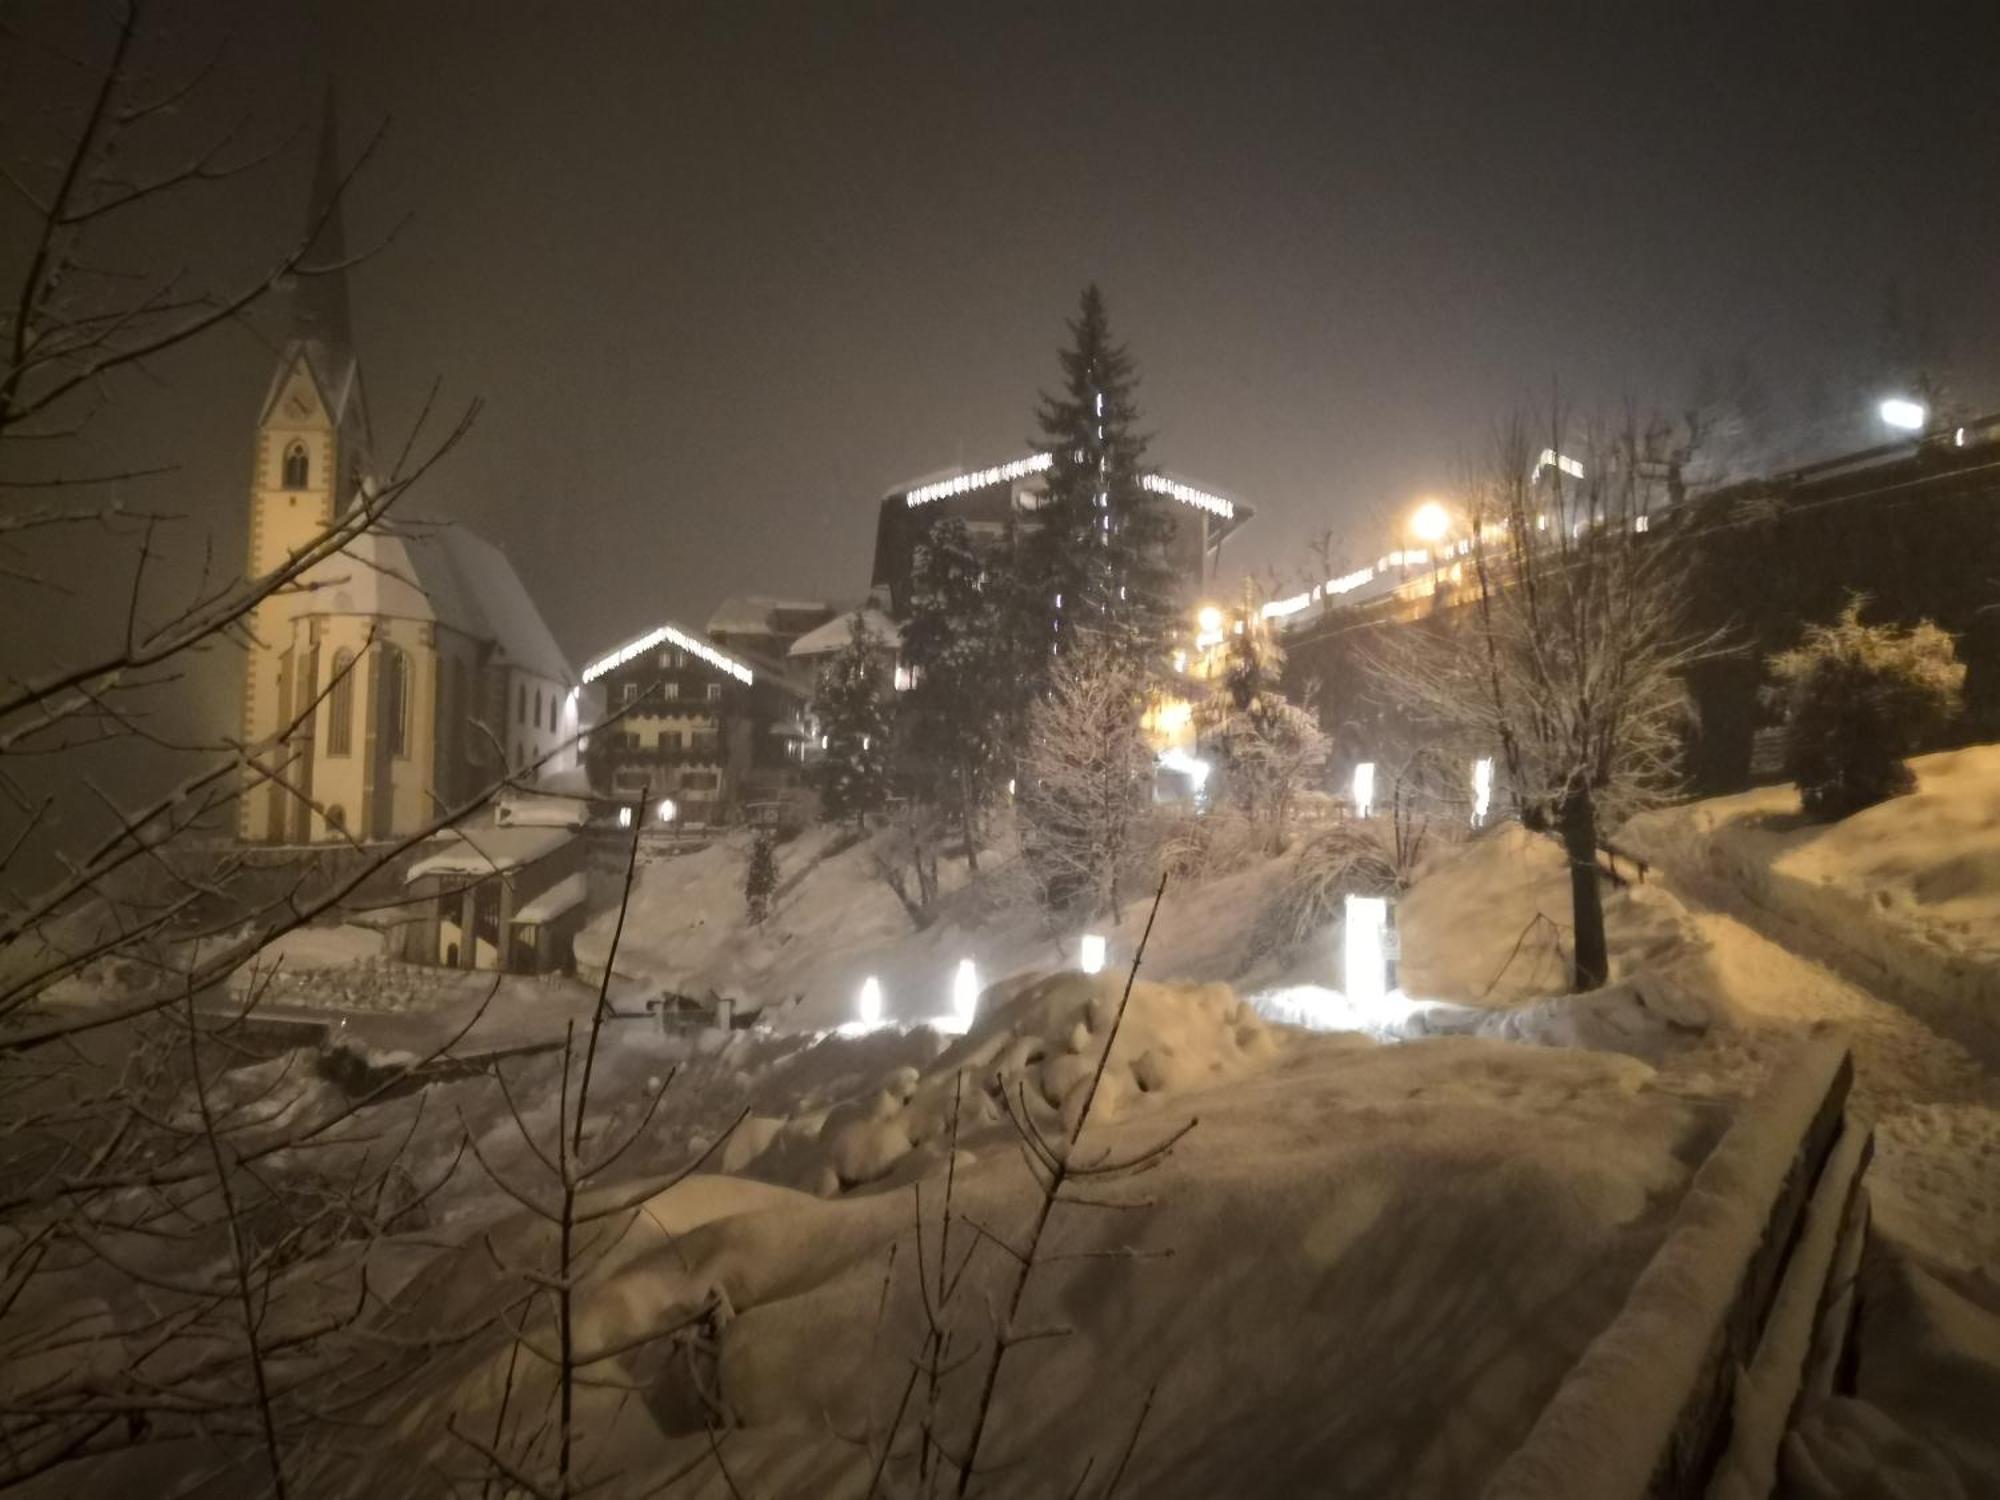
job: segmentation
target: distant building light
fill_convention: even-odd
[[[1482,757],[1475,760],[1473,767],[1473,799],[1472,822],[1476,827],[1484,823],[1489,810],[1493,780],[1493,761],[1491,757]]]
[[[872,1028],[882,1024],[883,996],[880,984],[876,977],[869,976],[862,982],[857,1001],[857,1020],[863,1028]]]
[[[1888,398],[1880,403],[1878,410],[1881,420],[1890,427],[1910,431],[1921,431],[1927,424],[1929,414],[1927,406],[1921,402],[1905,398]]]
[[[1079,960],[1081,969],[1085,974],[1096,974],[1104,969],[1107,956],[1107,940],[1102,934],[1084,934],[1080,942]]]
[[[1545,468],[1554,467],[1560,472],[1578,478],[1584,477],[1584,467],[1579,461],[1562,454],[1551,448],[1545,448],[1540,454],[1531,474],[1531,482],[1534,482]]]
[[[1956,428],[1954,441],[1956,447],[1964,447],[1966,440],[1966,430],[1963,426]]]
[[[1634,519],[1634,531],[1640,533],[1645,533],[1649,531],[1650,516],[1643,513]]]
[[[1161,768],[1186,776],[1197,799],[1202,795],[1211,767],[1208,762],[1182,749],[1171,749],[1160,754],[1157,762]]]
[[[631,807],[620,807],[617,811],[616,819],[618,828],[628,829],[632,826],[633,816]]]
[[[671,799],[664,799],[658,804],[657,813],[658,818],[661,823],[672,823],[677,815],[677,808],[675,802]]]
[[[1357,817],[1366,818],[1371,815],[1375,791],[1375,763],[1364,761],[1356,764],[1352,777],[1351,797]]]
[[[1312,601],[1314,591],[1291,596],[1285,599],[1270,601],[1262,606],[1261,615],[1263,619],[1286,618],[1309,607]]]
[[[1363,567],[1328,581],[1325,587],[1327,593],[1334,595],[1345,594],[1365,585],[1372,581],[1376,575],[1374,568]]]

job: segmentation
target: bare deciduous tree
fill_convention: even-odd
[[[1573,985],[1581,991],[1605,983],[1609,966],[1596,854],[1607,832],[1633,812],[1675,789],[1689,708],[1684,672],[1723,647],[1720,635],[1691,633],[1685,622],[1686,516],[1667,505],[1668,488],[1686,458],[1685,436],[1662,424],[1625,423],[1583,435],[1556,416],[1543,431],[1520,419],[1497,436],[1487,467],[1466,486],[1457,533],[1469,546],[1460,563],[1460,595],[1428,621],[1383,633],[1369,666],[1376,686],[1464,760],[1491,755],[1523,825],[1559,837],[1570,864],[1575,946]]]

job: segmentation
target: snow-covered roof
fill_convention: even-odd
[[[367,529],[338,554],[311,567],[301,578],[295,608],[302,613],[354,614],[426,620],[495,646],[501,662],[559,682],[574,682],[575,676],[510,562],[495,546],[459,524],[390,520]]]
[[[511,919],[514,924],[537,924],[551,921],[584,904],[588,893],[587,877],[583,872],[577,872],[564,877],[520,908]]]
[[[405,885],[430,875],[457,875],[478,877],[530,865],[560,850],[577,836],[572,829],[564,827],[520,826],[499,827],[485,824],[471,829],[450,829],[422,846],[428,853],[411,865],[404,878]]]
[[[777,632],[773,616],[781,614],[828,614],[832,607],[823,601],[786,599],[770,596],[750,594],[729,596],[708,617],[704,629],[713,634]]]
[[[788,655],[796,659],[835,653],[847,647],[858,631],[873,644],[892,650],[900,646],[901,628],[883,612],[870,605],[837,616],[832,620],[803,636],[790,647]]]
[[[588,818],[588,803],[574,796],[546,795],[535,792],[514,791],[503,795],[496,806],[496,822],[503,827],[539,827],[580,828]]]

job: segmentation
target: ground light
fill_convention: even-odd
[[[973,959],[965,958],[960,961],[953,979],[952,998],[954,1017],[961,1031],[969,1030],[975,1018],[980,994],[977,971]]]
[[[1105,968],[1107,952],[1106,938],[1099,934],[1086,934],[1081,938],[1079,959],[1082,971],[1087,974],[1096,974]]]
[[[1344,941],[1344,993],[1350,1004],[1361,1007],[1378,1005],[1389,990],[1385,936],[1388,919],[1388,904],[1385,898],[1348,895],[1345,902]]]
[[[1482,757],[1474,760],[1472,777],[1473,789],[1473,799],[1472,822],[1475,827],[1482,825],[1489,811],[1493,776],[1493,762],[1491,757]]]
[[[1366,761],[1356,764],[1353,774],[1351,797],[1357,816],[1365,819],[1371,815],[1374,797],[1375,777],[1375,763]]]
[[[866,977],[861,986],[857,1002],[857,1022],[861,1027],[871,1029],[882,1024],[883,995],[879,980],[873,975]]]

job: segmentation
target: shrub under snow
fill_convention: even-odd
[[[1833,624],[1809,626],[1799,646],[1770,658],[1771,696],[1784,710],[1785,772],[1797,784],[1806,814],[1824,820],[1838,819],[1911,789],[1915,782],[1903,758],[1921,748],[1960,712],[1966,667],[1957,660],[1952,636],[1925,620],[1908,629],[1861,623],[1862,598],[1852,600]]]

